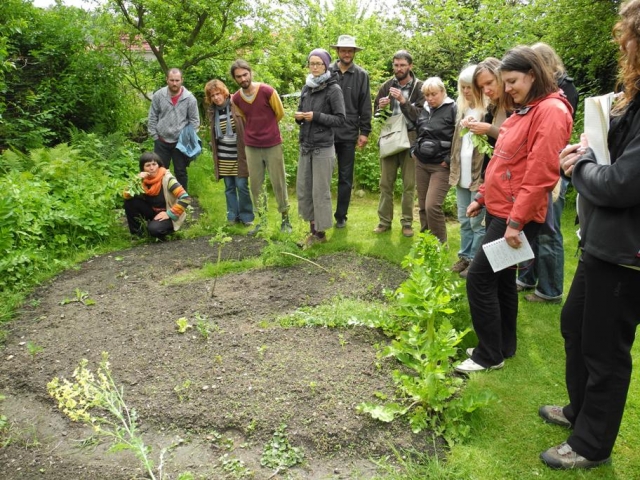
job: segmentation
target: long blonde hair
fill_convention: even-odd
[[[486,98],[481,91],[478,97],[477,89],[473,87],[474,83],[474,74],[476,69],[476,65],[469,65],[460,72],[457,85],[458,89],[458,96],[456,100],[457,106],[458,107],[457,120],[464,118],[466,111],[470,108],[474,108],[478,113],[478,119],[485,118],[487,102]],[[464,84],[470,86],[472,90],[472,100],[468,102],[463,93],[463,88]]]
[[[474,92],[474,96],[478,97],[483,95],[483,91],[477,84],[477,78],[484,70],[494,76],[501,91],[501,94],[498,100],[494,103],[489,98],[487,102],[493,106],[492,111],[508,111],[513,110],[513,102],[510,95],[505,93],[501,75],[500,72],[501,61],[493,57],[488,57],[477,65],[473,75],[473,80],[472,87]]]

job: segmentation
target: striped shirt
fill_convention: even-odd
[[[235,120],[231,114],[229,120],[227,117],[227,109],[216,109],[219,116],[220,131],[224,134],[216,139],[219,167],[219,174],[221,177],[226,176],[238,176],[238,155]],[[227,122],[231,120],[231,127],[234,133],[233,137],[224,136],[227,131]]]

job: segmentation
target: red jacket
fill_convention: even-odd
[[[559,153],[569,142],[573,124],[571,106],[561,94],[556,92],[517,110],[502,124],[492,158],[486,170],[485,183],[480,186],[476,199],[491,215],[506,219],[511,227],[521,230],[527,222],[544,223],[547,211],[549,194],[559,180]]]

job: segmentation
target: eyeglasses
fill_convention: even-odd
[[[322,62],[310,62],[309,61],[308,66],[312,68],[315,67],[319,67],[324,66],[324,63]]]

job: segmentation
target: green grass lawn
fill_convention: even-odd
[[[416,454],[407,456],[405,463],[406,471],[399,473],[391,471],[385,479],[536,479],[540,478],[555,479],[640,479],[640,439],[636,433],[640,424],[639,387],[637,380],[632,382],[622,427],[613,454],[613,464],[588,471],[553,471],[542,464],[538,456],[544,450],[565,440],[569,430],[544,423],[537,415],[538,406],[545,404],[564,404],[567,398],[564,383],[564,350],[559,328],[560,305],[530,304],[521,296],[518,330],[518,353],[502,370],[472,375],[467,388],[492,390],[500,400],[474,414],[471,438],[463,444],[455,445],[445,458],[433,459]],[[399,199],[396,203],[396,219],[390,232],[378,235],[371,232],[377,224],[377,194],[353,195],[346,229],[327,231],[329,241],[312,249],[311,256],[349,250],[399,263],[407,253],[413,241],[402,236],[398,221]],[[225,203],[222,184],[211,182],[210,160],[205,157],[192,167],[192,185],[206,215],[192,234],[213,231],[225,221]],[[565,239],[565,295],[569,288],[577,263],[577,237],[575,233],[573,205],[567,205],[563,217],[563,231]],[[309,227],[297,216],[295,196],[290,188],[290,198],[294,239],[303,239]],[[459,225],[453,221],[448,224],[451,263],[455,262],[459,241]],[[274,199],[270,198],[270,235],[275,241],[282,237],[277,231],[279,220]],[[231,233],[243,233],[243,227],[229,227]],[[636,344],[634,355],[639,351]]]

